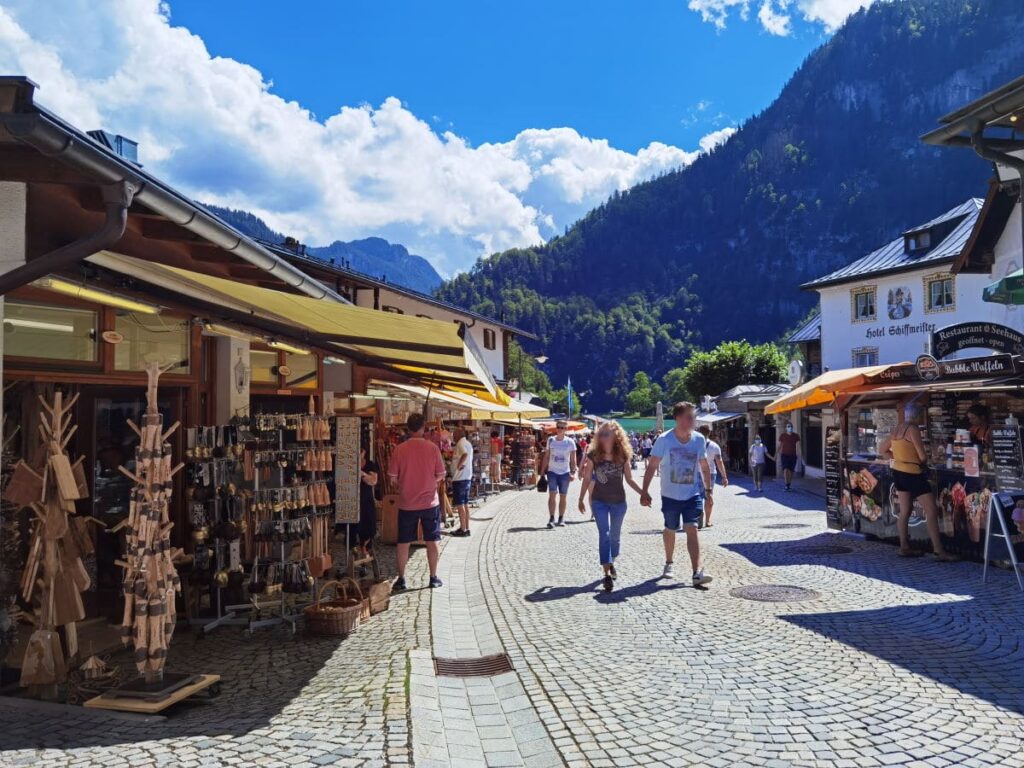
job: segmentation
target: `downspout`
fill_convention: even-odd
[[[128,210],[137,188],[129,182],[122,181],[102,186],[101,191],[106,214],[103,225],[94,232],[32,260],[0,276],[0,296],[40,278],[72,267],[91,255],[112,246],[120,240],[126,228]]]
[[[1024,159],[1007,153],[998,151],[987,145],[983,132],[986,125],[979,121],[974,127],[971,134],[971,146],[979,156],[994,163],[1005,165],[1014,169],[1018,174],[1019,181],[1018,198],[1018,205],[1020,209],[1021,246],[1024,250]]]

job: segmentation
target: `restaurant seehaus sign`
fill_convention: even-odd
[[[941,359],[965,349],[974,348],[989,349],[998,353],[1017,355],[1024,355],[1024,335],[1013,329],[999,324],[982,322],[967,322],[953,325],[934,331],[931,338],[932,353],[936,358]]]

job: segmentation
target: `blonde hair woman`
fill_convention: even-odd
[[[591,445],[583,471],[579,510],[585,515],[588,495],[593,516],[598,528],[600,561],[604,571],[603,586],[606,591],[612,591],[617,573],[615,569],[615,559],[619,556],[621,528],[627,509],[625,489],[626,483],[640,495],[641,489],[632,477],[631,468],[632,450],[626,433],[617,422],[609,421],[601,424]]]

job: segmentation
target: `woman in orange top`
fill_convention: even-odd
[[[925,472],[927,468],[926,454],[919,429],[915,423],[920,410],[914,406],[912,397],[898,412],[898,425],[880,447],[880,452],[891,459],[891,471],[896,489],[900,508],[897,524],[900,543],[899,556],[904,557],[917,557],[924,553],[910,548],[908,527],[914,499],[919,499],[924,510],[929,534],[936,559],[942,562],[951,562],[959,559],[944,550],[940,534],[935,500]]]

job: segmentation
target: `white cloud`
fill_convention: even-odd
[[[700,147],[703,152],[710,152],[718,146],[725,143],[738,130],[734,127],[726,127],[708,134],[703,137],[699,143]]]
[[[764,0],[758,12],[758,19],[767,32],[777,36],[788,36],[791,31],[791,18],[786,12],[789,0]]]
[[[39,101],[84,130],[101,127],[138,139],[145,166],[198,200],[252,211],[274,227],[314,244],[373,235],[384,236],[432,259],[438,269],[448,274],[468,267],[477,256],[501,249],[532,244],[558,232],[615,191],[691,161],[699,154],[656,142],[633,153],[613,148],[607,141],[585,137],[570,128],[526,129],[509,141],[472,146],[452,132],[439,133],[430,125],[444,120],[438,116],[419,118],[394,97],[378,105],[345,106],[322,122],[299,104],[277,96],[262,73],[244,63],[210,54],[201,38],[172,23],[166,5],[156,0],[63,0],[39,4],[36,0],[5,0],[0,10],[0,72],[27,74],[40,84]]]
[[[792,32],[792,15],[789,8],[793,5],[805,21],[822,24],[829,33],[841,26],[848,16],[860,9],[871,5],[875,0],[761,0],[757,13],[758,20],[765,30],[774,35],[787,36]],[[720,30],[725,29],[731,14],[735,11],[745,22],[749,17],[754,0],[689,0],[688,8],[699,13],[704,21],[713,24]]]

